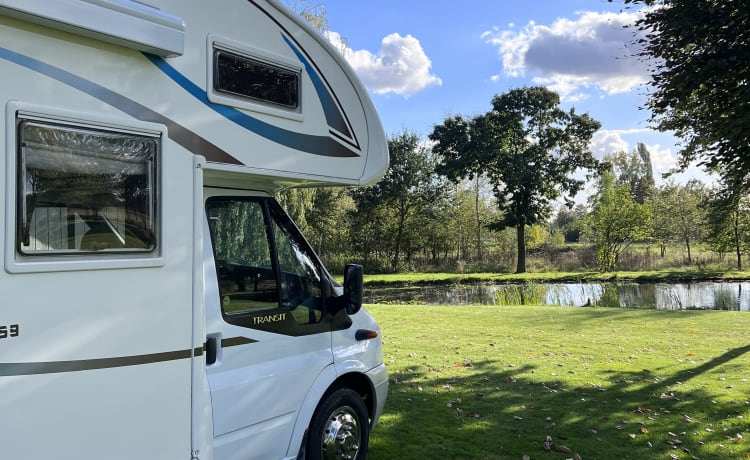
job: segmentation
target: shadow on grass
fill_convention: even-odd
[[[455,369],[435,369],[426,364],[392,374],[387,410],[371,440],[369,459],[522,459],[525,454],[532,459],[569,459],[577,453],[582,459],[610,459],[691,458],[748,458],[750,449],[747,439],[737,438],[738,433],[747,433],[750,399],[741,391],[733,391],[731,385],[715,385],[716,379],[706,374],[724,370],[750,351],[749,345],[732,349],[699,365],[666,375],[658,375],[659,370],[607,371],[586,374],[593,381],[577,381],[575,372],[560,366],[560,378],[547,367],[532,365],[515,366],[491,360],[457,364]]]

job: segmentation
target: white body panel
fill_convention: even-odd
[[[193,194],[193,157],[174,146],[164,157],[164,168],[174,173],[173,178],[165,177],[163,195],[165,234],[175,235],[165,240],[161,260],[155,265],[152,260],[109,260],[106,269],[92,270],[84,269],[87,262],[94,266],[102,261],[81,255],[73,261],[32,262],[38,271],[15,273],[0,270],[0,282],[4,299],[0,314],[4,324],[18,324],[21,330],[19,336],[3,340],[0,350],[0,412],[14,415],[0,420],[0,438],[6,458],[94,458],[106,452],[109,459],[154,458],[183,458],[190,445],[191,361],[192,339],[193,233],[182,229],[192,228],[196,209],[191,201],[182,198]],[[8,180],[11,176],[3,167],[0,175]],[[181,176],[190,180],[175,180]]]
[[[328,43],[273,0],[178,1],[64,0],[57,2],[0,1],[0,104],[5,118],[0,135],[4,158],[0,163],[1,216],[0,331],[0,457],[26,459],[73,458],[82,460],[117,459],[200,460],[296,458],[316,408],[331,387],[346,384],[366,398],[372,426],[383,409],[387,386],[380,339],[356,340],[357,329],[378,330],[376,322],[364,311],[345,318],[344,313],[326,313],[311,332],[256,328],[228,323],[217,278],[217,265],[204,211],[211,196],[258,197],[266,200],[283,186],[360,185],[375,182],[387,168],[388,154],[382,127],[368,95],[344,60]],[[105,255],[81,250],[27,254],[21,250],[27,201],[20,198],[26,164],[20,124],[38,119],[47,124],[139,135],[155,139],[159,147],[158,176],[155,180],[157,249]],[[216,50],[262,61],[298,75],[298,102],[291,108],[230,94],[214,88]],[[340,294],[321,265],[324,284]]]

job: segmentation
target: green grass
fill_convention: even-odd
[[[371,286],[398,283],[425,284],[442,284],[484,282],[520,282],[527,281],[550,282],[623,281],[645,282],[668,281],[713,280],[739,280],[750,279],[750,271],[695,269],[697,268],[686,268],[684,269],[668,269],[648,271],[621,271],[604,273],[591,271],[587,272],[552,272],[516,274],[512,273],[468,273],[464,274],[448,273],[408,273],[369,275],[365,275],[364,280],[365,284]]]
[[[582,459],[750,459],[750,314],[743,312],[632,310],[594,308],[469,306],[465,307],[372,305],[367,307],[380,323],[391,384],[385,411],[370,439],[370,460],[411,459],[569,459],[578,454]]]

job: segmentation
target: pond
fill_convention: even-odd
[[[409,286],[397,287],[374,287],[365,289],[363,301],[369,303],[464,305],[471,304],[496,305],[539,304],[583,307],[587,306],[683,310],[695,309],[716,310],[750,311],[750,282],[719,282],[707,281],[684,283],[555,283],[491,284]]]

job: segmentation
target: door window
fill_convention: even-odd
[[[294,229],[289,221],[274,218],[273,226],[282,281],[281,285],[282,303],[290,308],[293,317],[299,324],[315,323],[321,320],[322,308],[318,304],[321,300],[321,278],[319,269],[310,251],[299,240],[294,238]],[[276,213],[272,211],[272,216],[277,217]]]
[[[298,324],[312,324],[320,322],[323,317],[323,298],[321,288],[322,277],[318,262],[306,243],[289,219],[273,201],[261,198],[212,198],[207,203],[207,213],[214,249],[222,308],[224,313],[230,321],[249,326],[264,326],[267,321],[280,322],[293,321]]]

